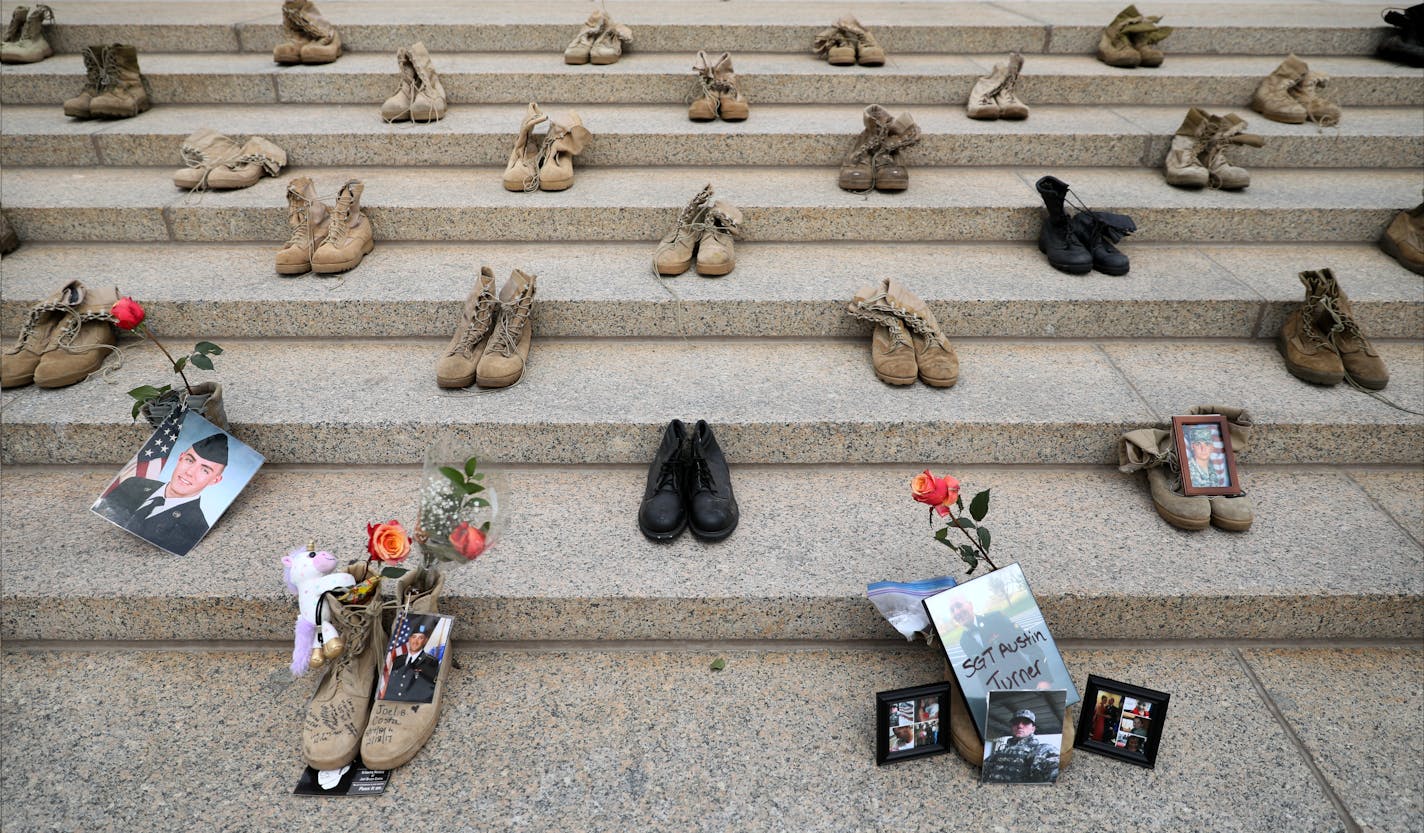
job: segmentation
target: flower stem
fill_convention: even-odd
[[[169,352],[147,326],[140,323],[136,329],[140,330],[144,336],[150,339],[163,353],[183,380],[186,389],[189,394],[193,394],[193,390],[190,383],[182,369],[178,367],[177,363]]]
[[[998,570],[997,566],[993,563],[986,550],[974,536],[970,536],[966,529],[955,522],[959,519],[954,514],[953,509],[949,509],[949,514],[951,521],[950,525],[960,529],[964,536],[969,539],[971,544],[978,550],[983,558],[992,570]]]

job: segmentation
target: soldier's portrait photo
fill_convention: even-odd
[[[988,697],[988,731],[985,741],[981,780],[986,783],[1022,783],[1053,784],[1058,779],[1067,693],[1063,690],[1047,691],[991,691]]]
[[[448,651],[452,617],[434,614],[418,614],[407,611],[399,614],[393,627],[391,640],[386,651],[376,699],[409,703],[431,703],[434,699]]]
[[[196,413],[180,408],[163,422],[100,495],[91,508],[96,514],[166,552],[182,556],[191,551],[225,512],[263,464],[266,458]]]
[[[1193,486],[1200,488],[1217,488],[1231,486],[1219,425],[1209,424],[1183,426],[1185,443],[1189,453],[1182,470],[1183,475],[1189,478]]]

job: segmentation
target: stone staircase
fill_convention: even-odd
[[[1381,33],[1377,5],[1351,2],[1147,5],[1175,28],[1160,70],[1114,70],[1090,56],[1114,3],[860,1],[853,9],[891,52],[885,68],[829,67],[806,51],[812,35],[851,6],[796,0],[618,3],[609,12],[635,30],[634,50],[612,67],[564,66],[560,52],[591,6],[583,2],[320,3],[349,49],[334,65],[280,68],[269,59],[280,32],[277,2],[95,1],[57,4],[54,58],[0,71],[0,203],[26,243],[0,264],[0,332],[13,337],[30,306],[73,277],[139,298],[168,342],[214,339],[233,431],[268,457],[268,466],[190,558],[168,557],[86,513],[88,504],[146,434],[128,421],[127,389],[163,378],[152,348],[134,343],[114,377],[52,392],[23,387],[0,396],[0,637],[6,641],[0,755],[0,827],[9,830],[281,830],[389,828],[405,806],[430,830],[1424,830],[1424,421],[1347,388],[1317,389],[1287,375],[1271,340],[1301,294],[1297,271],[1332,266],[1393,373],[1387,396],[1424,411],[1424,283],[1374,247],[1382,228],[1424,186],[1424,73],[1369,58]],[[1153,772],[1084,754],[1026,811],[1020,792],[975,788],[977,772],[951,756],[875,768],[873,692],[941,678],[933,652],[901,642],[863,597],[866,582],[954,573],[905,488],[924,465],[993,491],[996,558],[1021,562],[1079,686],[1090,672],[1174,693],[1163,751]],[[311,538],[349,559],[364,550],[364,522],[414,514],[420,453],[437,431],[456,431],[508,465],[514,516],[505,542],[472,567],[451,573],[443,603],[465,640],[435,738],[380,799],[331,805],[294,799],[302,702],[313,684],[284,670],[295,607],[278,580],[277,557]],[[1205,402],[1250,406],[1260,427],[1241,463],[1258,515],[1250,533],[1178,532],[1157,518],[1141,480],[1113,470],[1115,437]],[[743,522],[726,543],[652,545],[633,521],[657,433],[671,417],[710,420],[731,459]],[[481,263],[540,275],[531,366],[520,385],[498,392],[440,392],[432,368]],[[928,300],[960,351],[962,379],[953,390],[884,387],[871,373],[866,327],[843,312],[859,284],[897,275]],[[336,280],[277,278],[271,256],[285,235],[285,180],[309,174],[323,194],[360,177],[379,245],[360,268]],[[1040,205],[1032,183],[1045,172],[1064,178],[1089,204],[1135,217],[1129,277],[1060,275],[1034,249]],[[1177,191],[1159,174],[1170,136],[1188,106],[1242,114],[1268,144],[1237,152],[1254,181],[1245,193]],[[707,181],[745,212],[749,235],[728,278],[653,278],[651,251],[685,201]],[[595,137],[568,192],[511,195],[497,181],[525,101],[555,113],[576,108]],[[181,139],[201,127],[270,137],[289,152],[290,169],[245,191],[187,196],[171,185]],[[835,188],[835,169],[869,102],[913,111],[926,136],[910,153],[911,190],[861,197]],[[80,46],[135,43],[157,105],[134,120],[70,121],[57,105],[81,86]],[[1338,130],[1270,123],[1245,107],[1255,83],[1292,50],[1326,73],[1346,113]],[[394,88],[394,49],[425,42],[453,100],[448,118],[432,125],[384,125],[377,106]],[[743,125],[685,120],[694,51],[731,49],[754,112]],[[972,122],[962,112],[969,87],[1012,48],[1024,51],[1028,122]]]

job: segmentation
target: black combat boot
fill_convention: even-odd
[[[1084,210],[1077,213],[1072,220],[1073,229],[1079,240],[1091,254],[1093,269],[1106,275],[1119,276],[1128,274],[1130,266],[1129,257],[1112,245],[1137,230],[1134,222],[1129,216],[1113,213]]]
[[[640,507],[638,520],[640,529],[647,538],[656,541],[669,541],[681,534],[688,524],[688,513],[681,486],[686,477],[683,471],[685,464],[687,437],[685,426],[680,420],[673,419],[666,428],[660,445],[650,466],[643,500]]]
[[[1403,10],[1395,9],[1388,9],[1383,12],[1384,21],[1395,29],[1382,41],[1377,51],[1378,56],[1384,59],[1414,67],[1424,67],[1424,2]]]
[[[707,540],[721,540],[730,535],[738,525],[739,511],[733,492],[727,463],[709,425],[699,419],[685,446],[685,463],[683,489],[692,532],[695,536]]]
[[[1064,201],[1068,191],[1068,184],[1052,176],[1043,176],[1036,184],[1036,188],[1044,202],[1047,212],[1039,236],[1038,246],[1055,269],[1071,274],[1087,274],[1093,267],[1093,256],[1079,240],[1073,230],[1069,217],[1065,211]]]

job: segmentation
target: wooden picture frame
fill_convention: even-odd
[[[1082,749],[1146,768],[1154,769],[1170,700],[1170,694],[1124,683],[1089,674],[1079,714],[1074,743],[1074,749]]]
[[[1239,495],[1244,493],[1239,478],[1227,420],[1224,415],[1172,416],[1174,442],[1180,469],[1183,495]]]
[[[950,687],[949,682],[940,682],[916,687],[876,693],[876,764],[881,765],[948,752],[950,748],[950,736],[948,727]],[[892,734],[897,740],[892,749]]]

